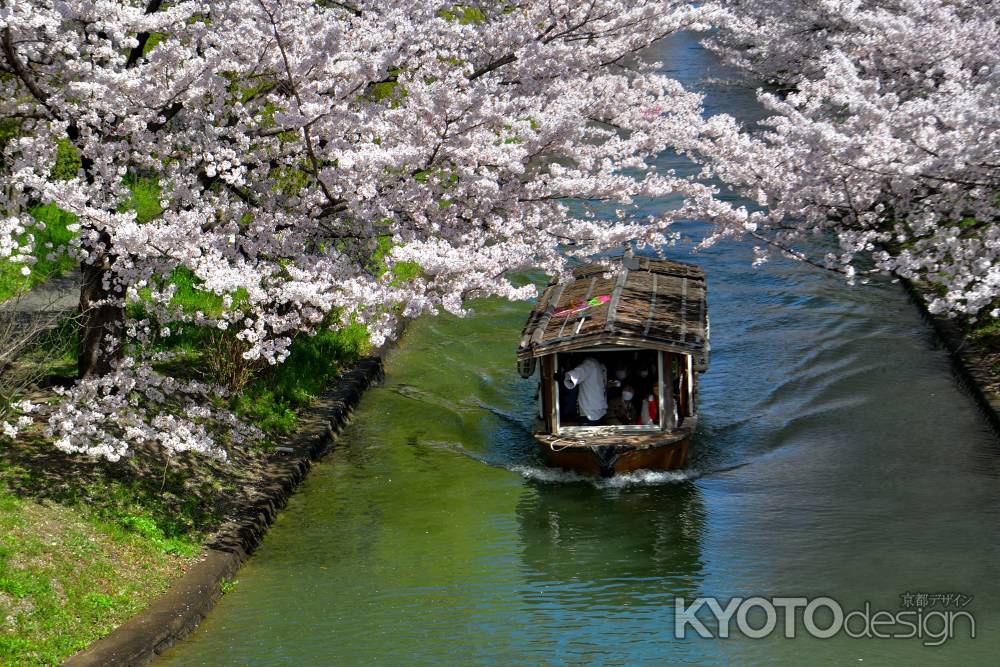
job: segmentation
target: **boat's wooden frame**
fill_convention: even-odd
[[[673,400],[671,382],[664,382],[663,368],[671,368],[673,354],[660,352],[658,356],[660,371],[660,388],[659,423],[654,425],[566,426],[561,423],[559,411],[559,383],[554,380],[558,353],[541,357],[541,394],[543,418],[536,419],[534,436],[547,463],[551,465],[596,475],[609,476],[643,469],[672,470],[683,468],[686,464],[692,436],[697,422],[696,407],[698,378],[691,367],[689,355],[677,355],[682,364],[681,391],[678,397],[678,412],[681,419],[680,427],[673,423]],[[603,347],[594,351],[607,352],[613,350]],[[621,348],[621,351],[632,351],[639,348]]]
[[[608,476],[642,470],[673,470],[685,467],[697,419],[698,374],[707,369],[709,346],[704,274],[692,265],[624,257],[621,268],[609,271],[605,265],[588,265],[577,270],[570,282],[551,282],[528,319],[518,352],[520,374],[529,378],[539,366],[541,408],[533,433],[548,464],[589,474]],[[643,426],[567,426],[561,423],[559,411],[559,384],[556,380],[559,353],[580,353],[627,352],[639,350],[657,352],[659,391],[659,424]],[[610,306],[604,312],[585,309],[569,319],[575,322],[553,322],[553,314],[571,308],[575,300],[604,290],[611,290]],[[672,369],[675,358],[679,363],[680,393],[677,400],[680,425],[673,424],[673,377],[664,383],[664,369]],[[656,310],[658,301],[668,307]],[[586,289],[573,284],[584,282]]]
[[[600,476],[609,476],[643,470],[675,470],[683,468],[686,464],[696,417],[691,419],[691,423],[669,432],[658,432],[654,436],[623,433],[600,438],[585,437],[574,439],[542,433],[534,434],[543,456],[549,465]],[[598,444],[599,440],[607,444]]]

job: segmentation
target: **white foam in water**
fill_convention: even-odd
[[[696,470],[662,471],[642,470],[606,478],[578,473],[557,468],[529,466],[523,465],[515,465],[508,468],[512,471],[519,474],[526,478],[544,482],[557,483],[573,483],[584,482],[589,483],[599,488],[623,488],[631,486],[648,486],[670,484],[694,479],[701,476],[703,472]]]

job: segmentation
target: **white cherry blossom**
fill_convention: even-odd
[[[479,2],[456,4],[418,0],[142,0],[0,0],[0,118],[17,119],[21,134],[3,152],[0,209],[0,254],[22,263],[31,252],[32,220],[18,210],[27,202],[53,203],[78,217],[78,236],[67,249],[83,266],[85,315],[81,377],[49,423],[61,448],[117,457],[136,439],[157,441],[170,450],[213,448],[203,417],[164,407],[170,392],[193,393],[151,372],[144,342],[182,323],[229,330],[248,345],[245,357],[282,363],[295,336],[310,334],[333,317],[365,323],[376,345],[392,333],[395,319],[445,310],[461,314],[468,296],[530,297],[534,290],[510,282],[510,271],[531,266],[558,276],[573,260],[630,243],[658,246],[671,240],[670,224],[678,218],[705,217],[735,228],[748,214],[719,203],[708,185],[651,170],[652,159],[666,149],[695,150],[707,126],[700,100],[636,53],[677,30],[706,28],[716,9],[669,0],[528,0],[511,4]],[[179,268],[192,272],[200,288],[224,298],[222,315],[184,312],[173,303],[170,279]],[[159,186],[162,212],[150,220],[136,220],[127,183],[138,179]],[[60,140],[73,144],[83,163],[75,179],[52,178]],[[671,196],[685,203],[657,218],[636,217],[636,199]],[[578,213],[567,200],[599,202],[622,213],[607,219]],[[145,318],[128,319],[124,303],[144,297]],[[410,280],[398,280],[394,269],[404,261],[418,268]]]

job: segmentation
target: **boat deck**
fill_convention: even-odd
[[[686,425],[670,431],[638,432],[631,432],[599,427],[588,429],[591,433],[570,432],[558,435],[541,433],[536,433],[535,438],[541,443],[554,449],[573,448],[587,448],[607,446],[620,446],[632,449],[645,449],[673,444],[690,436],[693,430],[692,426]]]

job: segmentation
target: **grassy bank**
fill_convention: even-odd
[[[188,453],[167,458],[161,450],[137,448],[136,455],[114,464],[59,452],[41,433],[41,421],[14,440],[0,439],[0,665],[54,665],[103,636],[142,609],[187,569],[226,518],[247,505],[267,463],[274,437],[294,432],[299,411],[308,406],[368,348],[367,336],[360,325],[336,331],[326,330],[294,340],[290,358],[281,366],[256,368],[244,386],[230,398],[230,407],[269,434],[266,442],[229,448],[230,462],[223,463]],[[208,360],[223,340],[209,331],[190,329],[157,344],[181,353],[170,372],[188,373],[212,381],[215,367]],[[178,294],[193,307],[206,308],[215,297],[187,284]],[[75,360],[69,355],[49,368],[52,379],[72,374]],[[36,387],[32,399],[52,398],[51,390]]]
[[[152,597],[166,590],[172,580],[184,571],[197,548],[189,544],[178,550],[178,545],[149,534],[134,524],[131,528],[114,521],[101,520],[85,507],[18,496],[0,488],[0,665],[56,665],[144,608]]]
[[[1000,401],[1000,318],[986,316],[980,318],[974,323],[966,323],[964,327],[964,343],[980,362],[978,372],[980,388],[995,411]],[[996,302],[993,306],[1000,306]],[[991,311],[992,307],[985,311]]]
[[[114,464],[61,453],[36,428],[28,428],[18,439],[0,441],[0,665],[54,665],[106,634],[143,608],[181,575],[201,552],[201,545],[222,518],[227,508],[237,499],[240,480],[187,457],[168,462],[153,451]]]
[[[969,341],[986,349],[992,352],[1000,353],[1000,318],[980,317],[975,323],[966,323],[964,330],[966,336]]]
[[[190,454],[165,458],[161,451],[138,449],[137,455],[114,464],[61,453],[34,428],[14,441],[0,442],[0,665],[54,665],[106,634],[143,608],[187,569],[224,520],[247,504],[268,461],[271,438],[259,445],[229,448],[230,462],[224,463]],[[282,366],[262,369],[230,403],[236,411],[274,436],[295,431],[298,412],[309,405],[368,347],[363,328],[350,328],[295,340],[290,359]],[[203,364],[203,351],[184,359],[193,368]]]

